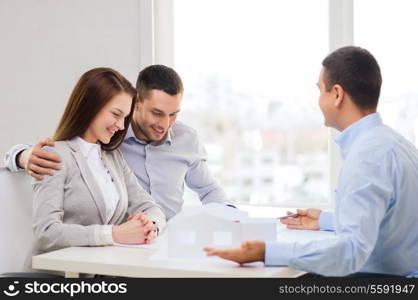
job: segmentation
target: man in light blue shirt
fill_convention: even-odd
[[[183,94],[183,84],[178,74],[171,68],[161,65],[152,65],[141,71],[137,79],[138,100],[136,104],[132,122],[124,141],[120,148],[128,164],[136,175],[141,185],[161,207],[168,220],[181,210],[183,204],[184,184],[196,192],[203,204],[214,202],[227,203],[226,195],[213,178],[206,164],[207,154],[194,129],[180,122],[176,122],[177,114],[179,113]],[[44,145],[53,146],[53,141],[46,139],[31,147],[31,145],[17,145],[10,149],[5,158],[5,163],[9,170],[14,171],[26,169],[30,175],[41,180],[44,174],[53,175],[53,169],[59,169],[60,158],[41,149]]]
[[[418,150],[398,133],[384,124],[376,110],[380,93],[381,81],[380,69],[374,57],[365,49],[350,46],[338,49],[324,59],[318,85],[320,92],[319,105],[325,118],[325,125],[335,128],[342,132],[336,141],[340,148],[343,164],[339,177],[336,192],[336,205],[334,215],[313,209],[298,211],[299,217],[285,221],[289,228],[335,230],[335,238],[309,242],[304,244],[296,243],[252,241],[243,243],[241,248],[223,250],[205,249],[208,255],[215,255],[241,263],[256,261],[264,261],[266,266],[287,266],[326,276],[345,276],[351,274],[381,274],[403,276],[418,276]]]

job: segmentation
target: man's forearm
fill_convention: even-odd
[[[233,204],[228,201],[227,196],[223,189],[216,183],[214,183],[212,187],[208,190],[210,191],[206,191],[203,194],[201,189],[199,195],[199,197],[201,202],[204,204],[216,202],[217,203],[223,203],[227,205],[231,205]]]

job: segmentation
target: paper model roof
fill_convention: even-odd
[[[277,219],[273,218],[245,218],[240,221],[240,223],[245,224],[275,224],[277,223]]]
[[[179,213],[173,218],[170,221],[192,217],[204,214],[204,215],[208,215],[216,217],[221,219],[233,221],[239,220],[243,220],[248,218],[248,213],[225,205],[226,204],[214,203],[210,203],[205,205],[184,210]]]

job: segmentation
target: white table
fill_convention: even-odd
[[[233,262],[227,261],[216,257],[197,259],[162,258],[156,259],[151,256],[156,253],[157,249],[136,248],[109,246],[107,247],[73,247],[59,250],[39,255],[33,257],[33,268],[47,270],[65,272],[66,277],[79,277],[79,273],[85,273],[127,277],[257,277],[261,278],[272,277],[299,277],[306,272],[287,267],[265,267],[263,263],[254,263],[241,266]],[[330,232],[288,230],[279,224],[278,241],[303,241],[314,240],[332,237],[334,234]]]

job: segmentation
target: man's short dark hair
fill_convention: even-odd
[[[171,68],[163,65],[152,65],[145,68],[139,73],[136,85],[139,101],[143,101],[148,95],[148,92],[153,89],[163,91],[168,94],[173,96],[183,92],[183,84],[181,79],[177,72]]]
[[[376,109],[378,103],[382,81],[380,68],[376,60],[370,52],[363,48],[352,46],[346,46],[338,49],[329,54],[322,62],[324,69],[324,81],[326,90],[329,91],[335,84],[339,84],[351,97],[354,103],[361,109]]]

